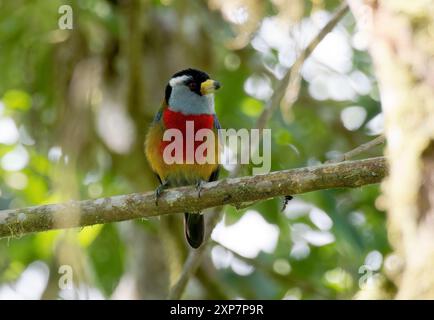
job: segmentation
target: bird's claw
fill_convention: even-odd
[[[293,199],[294,198],[290,195],[286,195],[284,198],[284,202],[281,210],[282,213],[286,208],[287,206],[289,201]]]
[[[167,187],[168,183],[166,182],[165,182],[161,184],[156,188],[155,192],[155,196],[156,200],[155,201],[155,205],[158,206],[158,201],[162,193]]]
[[[206,182],[202,180],[199,180],[196,184],[195,186],[197,191],[198,191],[198,196],[200,199],[201,195],[201,192],[203,188],[203,187]]]

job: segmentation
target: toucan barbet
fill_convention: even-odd
[[[159,179],[160,185],[156,190],[156,200],[158,205],[158,197],[164,188],[191,185],[196,185],[199,190],[199,197],[201,184],[208,181],[214,181],[218,178],[219,172],[218,158],[220,151],[218,130],[221,128],[215,112],[214,103],[214,91],[220,88],[220,82],[211,79],[207,73],[194,69],[187,69],[178,72],[173,75],[166,86],[164,99],[161,107],[155,116],[147,134],[145,142],[145,151],[149,164]],[[193,138],[194,141],[188,140],[186,130],[192,123],[195,135],[200,129],[210,129],[214,135],[215,147],[213,151],[215,155],[215,160],[208,163],[198,163],[197,159],[193,156],[193,163],[168,163],[163,155],[165,148],[172,142],[163,140],[163,135],[167,129],[178,129],[183,135],[183,161],[189,156],[188,152],[195,152],[201,143]],[[198,248],[203,242],[205,230],[203,214],[197,213],[184,213],[185,236],[191,247]],[[193,143],[193,148],[187,148],[188,142]]]

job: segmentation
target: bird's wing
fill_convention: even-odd
[[[161,106],[157,113],[156,113],[152,122],[153,124],[157,123],[161,121],[164,109],[165,105]]]
[[[159,145],[164,131],[164,124],[162,118],[164,110],[167,106],[164,102],[160,108],[155,115],[151,124],[148,130],[145,141],[145,153],[148,161],[153,171],[156,175],[160,183],[163,183],[161,176],[160,176],[158,168],[160,168],[160,156],[158,153],[158,149],[153,146]]]
[[[214,123],[214,129],[218,130],[221,129],[221,126],[219,122],[218,118],[216,114],[213,115]]]
[[[222,139],[221,133],[219,130],[221,129],[221,125],[220,124],[216,114],[213,115],[214,125],[214,130],[217,131],[218,142],[219,146],[218,150],[221,151],[219,150],[223,147],[222,142],[223,142]],[[215,181],[218,179],[220,168],[220,166],[216,166],[218,167],[212,172],[208,181]]]
[[[220,170],[220,166],[217,166],[217,167],[211,174],[208,180],[208,182],[214,181],[218,180]]]

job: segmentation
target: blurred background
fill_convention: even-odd
[[[332,0],[92,0],[60,1],[0,0],[0,210],[153,190],[158,183],[147,165],[143,150],[143,140],[149,123],[162,102],[165,85],[173,73],[189,66],[205,70],[224,85],[216,95],[216,110],[223,128],[252,128],[280,80],[299,54],[329,20],[341,2]],[[263,201],[241,211],[227,205],[223,219],[212,233],[212,243],[198,271],[188,284],[184,298],[311,299],[345,299],[363,297],[367,282],[377,281],[383,285],[382,297],[392,295],[395,289],[387,284],[387,267],[394,263],[386,236],[385,214],[374,207],[380,188],[374,185],[356,189],[326,190],[296,196],[281,213],[282,199]],[[181,214],[164,217],[100,225],[73,230],[60,230],[0,239],[0,299],[136,299],[165,298],[169,287],[178,277],[188,252],[183,235]],[[272,130],[272,171],[319,164],[372,139],[383,131],[378,91],[367,49],[367,37],[357,29],[352,14],[347,14],[319,45],[303,65],[299,97],[293,105],[283,103],[267,124]],[[59,29],[59,7],[70,4],[73,14],[73,29]],[[63,265],[73,269],[73,286],[58,285],[64,271]],[[381,155],[381,146],[366,152],[363,157]],[[242,175],[250,175],[250,168],[244,168]]]

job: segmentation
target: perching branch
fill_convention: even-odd
[[[274,197],[304,193],[317,190],[333,188],[352,188],[380,182],[386,174],[386,163],[384,157],[363,160],[346,162],[272,172],[268,174],[238,178],[226,179],[205,184],[199,199],[196,187],[184,187],[166,190],[162,195],[156,207],[154,192],[130,194],[92,200],[76,201],[60,204],[45,205],[26,208],[0,211],[0,237],[17,236],[33,232],[38,232],[57,229],[89,226],[91,225],[184,212],[197,212],[207,208],[228,204],[234,205],[245,202],[269,199]]]

